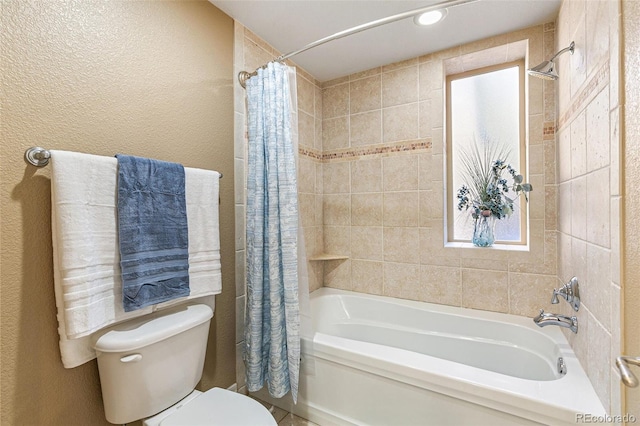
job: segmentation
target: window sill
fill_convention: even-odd
[[[444,247],[447,248],[462,248],[469,249],[486,250],[509,251],[522,252],[526,252],[530,251],[529,245],[503,244],[496,244],[492,246],[488,247],[476,247],[473,243],[467,242],[445,242]]]

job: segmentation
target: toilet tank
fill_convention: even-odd
[[[100,333],[93,346],[96,351],[106,419],[111,423],[120,424],[126,423],[153,415],[169,407],[192,392],[202,375],[210,321],[213,315],[212,308],[203,304],[198,304],[169,309],[116,325]]]

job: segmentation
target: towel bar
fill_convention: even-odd
[[[26,162],[36,167],[42,167],[46,166],[49,162],[50,158],[50,152],[42,147],[31,147],[26,150],[24,156]],[[220,179],[224,176],[220,173]]]

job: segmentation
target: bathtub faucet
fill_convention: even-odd
[[[577,277],[573,277],[569,282],[559,289],[554,289],[553,292],[551,302],[553,304],[558,304],[559,302],[558,296],[564,298],[572,307],[574,311],[578,311],[580,306],[580,301],[579,286]]]
[[[572,332],[577,333],[578,331],[578,320],[576,316],[570,317],[558,314],[550,313],[545,313],[543,309],[541,309],[539,315],[533,319],[534,323],[540,327],[544,327],[550,325],[554,325],[562,327],[569,328]]]

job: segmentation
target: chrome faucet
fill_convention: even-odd
[[[562,327],[569,328],[572,332],[577,333],[578,331],[578,320],[576,316],[570,317],[558,314],[550,313],[545,313],[543,309],[541,309],[539,315],[533,319],[534,323],[540,327],[544,327],[550,325],[554,325]]]
[[[551,302],[553,304],[558,304],[559,302],[558,296],[564,298],[572,307],[574,311],[578,311],[580,306],[580,300],[578,280],[577,277],[573,277],[569,282],[559,289],[554,289],[553,292]]]

